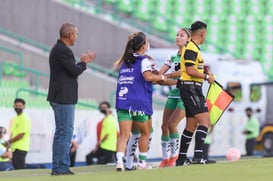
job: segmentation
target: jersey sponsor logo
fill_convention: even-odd
[[[135,77],[131,76],[120,76],[118,80],[118,84],[122,85],[123,84],[133,84]]]
[[[130,73],[134,71],[134,68],[123,68],[125,69],[121,69],[120,72],[121,73]]]
[[[124,100],[127,98],[125,96],[128,92],[128,88],[126,87],[121,87],[119,93],[120,94],[118,94],[120,99]]]

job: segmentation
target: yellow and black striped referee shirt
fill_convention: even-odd
[[[186,73],[186,66],[188,66],[193,65],[198,72],[203,73],[204,71],[204,61],[200,51],[200,49],[192,40],[187,43],[187,45],[182,49],[181,58],[181,64],[180,62],[181,70],[181,75],[180,79],[183,81],[193,81],[202,83],[204,79],[200,78],[196,78],[191,76]]]

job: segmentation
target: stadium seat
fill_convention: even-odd
[[[156,16],[153,20],[153,27],[157,30],[161,32],[166,32],[167,30],[167,24],[169,20],[166,18],[162,16]]]
[[[145,22],[146,21],[150,21],[152,16],[154,16],[154,11],[156,11],[152,8],[154,8],[154,1],[152,0],[149,1],[145,0],[137,0],[135,3],[135,8],[133,8],[133,16],[138,19]]]
[[[229,52],[232,51],[241,58],[256,58],[260,57],[273,59],[273,55],[268,53],[261,42],[265,41],[271,44],[273,43],[273,7],[272,9],[273,0],[99,0],[106,4],[111,4],[118,8],[117,12],[122,12],[131,15],[132,23],[139,24],[134,21],[139,21],[146,22],[148,26],[143,26],[144,30],[154,33],[172,42],[173,42],[178,28],[183,27],[189,27],[194,21],[199,20],[206,22],[208,25],[207,44],[202,45],[202,50],[210,51],[213,53],[222,53],[224,49]],[[82,0],[63,0],[71,4],[84,4]]]
[[[134,6],[134,1],[130,0],[117,0],[118,7],[120,11],[124,13],[129,13],[127,14],[131,13]]]

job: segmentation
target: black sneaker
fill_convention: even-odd
[[[186,166],[191,164],[191,161],[187,158],[183,159],[177,159],[176,162],[176,166]]]
[[[70,170],[68,170],[68,171],[63,174],[65,175],[74,175],[75,173]]]
[[[73,174],[75,173],[70,170],[66,171],[68,172],[57,172],[53,171],[51,172],[51,176],[55,176],[68,175],[75,175]]]
[[[207,162],[208,164],[215,163],[216,163],[216,160],[209,160],[208,158]]]
[[[129,168],[125,167],[125,171],[132,171],[136,170],[136,166],[131,167],[133,168]]]
[[[214,160],[208,160],[201,158],[202,159],[193,158],[192,160],[192,164],[209,164],[216,163],[216,161]]]

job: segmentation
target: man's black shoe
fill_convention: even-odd
[[[57,172],[53,171],[51,172],[51,176],[55,176],[68,175],[75,175],[73,174],[75,173],[70,170],[66,171],[68,172]]]
[[[187,158],[183,159],[177,159],[176,162],[176,166],[186,166],[191,164],[191,161]]]
[[[192,164],[209,164],[216,163],[216,161],[214,160],[208,160],[201,158],[202,159],[193,158],[192,160]]]
[[[65,175],[74,175],[75,173],[70,170],[69,169],[66,173],[65,171]]]
[[[217,162],[214,160],[209,160],[208,158],[207,162],[208,164],[215,163]]]

